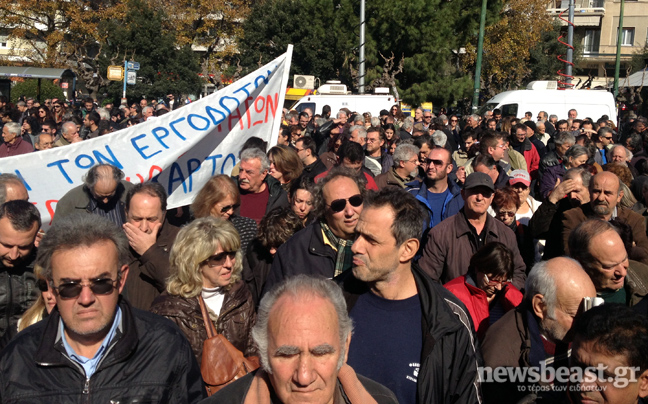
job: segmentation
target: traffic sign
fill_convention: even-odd
[[[138,70],[140,69],[140,65],[139,62],[136,62],[130,61],[128,62],[127,63],[127,68],[130,70]]]
[[[108,80],[115,81],[119,81],[123,80],[124,74],[124,70],[122,66],[110,65],[112,66],[108,66],[107,75]]]
[[[127,74],[127,84],[133,85],[137,83],[136,82],[137,75],[135,71],[128,71]]]

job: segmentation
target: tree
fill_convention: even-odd
[[[163,21],[163,29],[175,32],[176,41],[179,46],[193,45],[200,50],[200,62],[203,74],[215,73],[226,67],[233,57],[238,54],[237,40],[241,36],[243,31],[242,22],[247,19],[250,12],[250,0],[148,0],[151,7],[164,9],[166,16]]]
[[[175,42],[175,32],[161,30],[162,22],[165,16],[162,10],[153,8],[142,0],[128,0],[127,5],[130,12],[120,21],[113,20],[104,22],[99,29],[105,37],[98,59],[103,73],[107,71],[108,64],[115,64],[115,55],[119,56],[121,65],[125,59],[140,63],[137,85],[127,85],[127,96],[132,98],[149,97],[162,97],[169,93],[180,94],[198,94],[201,87],[201,81],[197,74],[200,70],[197,57],[188,45],[178,48]],[[119,100],[122,94],[123,82],[111,82],[106,91],[109,96],[115,100]]]
[[[0,0],[0,18],[3,22],[3,29],[8,32],[8,37],[18,45],[12,51],[12,56],[34,66],[68,68],[72,69],[93,90],[105,84],[105,75],[99,73],[95,58],[100,40],[99,24],[103,21],[121,18],[125,10],[122,2],[118,0],[89,1],[81,0],[49,1],[15,0]],[[12,59],[3,62],[13,64]]]
[[[532,70],[530,66],[531,51],[541,40],[544,33],[552,28],[552,18],[546,11],[546,0],[504,0],[495,21],[487,26],[485,31],[482,61],[481,87],[482,95],[487,99],[502,91],[519,87],[531,77]],[[476,60],[476,48],[477,41],[466,46],[466,53],[463,59],[467,71],[474,71]]]
[[[369,87],[393,73],[385,69],[386,58],[394,52],[393,68],[403,65],[403,71],[394,75],[401,96],[407,103],[416,104],[426,101],[450,103],[469,95],[472,82],[471,77],[458,65],[456,56],[476,31],[479,9],[472,0],[412,0],[405,2],[378,0],[366,3],[366,79]],[[241,40],[241,65],[250,70],[284,52],[289,42],[295,45],[293,56],[293,73],[315,75],[323,80],[335,78],[341,80],[353,89],[357,89],[358,61],[359,5],[349,0],[301,0],[265,0],[256,4],[244,26],[244,34]]]
[[[21,96],[42,100],[55,98],[64,99],[64,94],[60,87],[55,84],[50,80],[42,79],[41,82],[40,95],[38,92],[38,79],[28,79],[18,83],[11,88],[11,102],[16,103]]]

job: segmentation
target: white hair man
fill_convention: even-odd
[[[353,327],[342,292],[339,287],[329,280],[299,275],[284,282],[265,295],[260,304],[256,323],[252,331],[252,336],[259,349],[262,368],[238,380],[203,402],[207,404],[226,402],[269,402],[274,395],[283,404],[302,402],[319,403],[349,402],[354,403],[397,403],[397,399],[389,389],[371,380],[356,374],[346,362]]]

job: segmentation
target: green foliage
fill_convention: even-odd
[[[529,63],[531,71],[530,74],[530,80],[555,80],[558,78],[557,71],[564,70],[565,64],[557,59],[557,56],[562,55],[563,59],[566,59],[567,48],[556,40],[561,34],[561,24],[555,20],[552,25],[552,29],[543,32],[540,40],[535,46],[530,49],[530,58]],[[574,60],[577,54],[574,53]]]
[[[38,79],[27,79],[23,82],[20,82],[13,86],[11,90],[11,102],[16,103],[21,96],[34,98],[42,101],[46,99],[57,98],[64,99],[64,94],[61,88],[55,84],[51,80],[41,79],[40,96],[38,92]]]
[[[631,61],[631,72],[633,73],[645,69],[648,65],[648,43],[644,46],[643,50],[634,54]]]
[[[402,59],[404,66],[403,72],[396,76],[400,96],[407,103],[416,104],[426,101],[447,104],[471,94],[472,78],[460,69],[454,54],[475,35],[478,26],[479,4],[472,0],[411,0],[407,2],[379,0],[366,3],[366,30],[365,34],[366,84],[382,74],[384,60],[380,55],[390,57],[393,50],[396,67]],[[255,4],[244,26],[244,34],[240,42],[241,64],[247,72],[256,69],[259,63],[266,63],[284,52],[289,44],[294,44],[291,74],[311,74],[324,80],[339,79],[353,89],[357,86],[359,27],[359,3],[348,0],[265,0]]]
[[[197,57],[188,45],[177,49],[174,32],[160,30],[164,16],[163,11],[154,9],[141,0],[130,0],[128,5],[129,11],[123,21],[106,20],[100,29],[105,33],[104,53],[99,58],[101,69],[104,73],[112,63],[123,65],[124,58],[140,63],[140,69],[137,73],[138,79],[137,84],[127,86],[127,98],[138,99],[143,96],[150,98],[162,97],[169,93],[180,94],[197,94],[201,89],[201,80],[197,74],[200,70]],[[119,103],[123,88],[123,82],[112,82],[107,89],[108,96]],[[115,55],[120,57],[116,62]]]

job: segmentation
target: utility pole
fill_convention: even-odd
[[[482,4],[480,22],[477,56],[475,73],[474,86],[474,90],[472,107],[472,111],[475,112],[478,108],[479,103],[480,83],[481,68],[482,60],[483,46],[485,27],[486,10],[487,4],[487,0],[482,0]]]
[[[359,93],[364,95],[365,91],[365,0],[360,0],[360,33],[359,56]]]
[[[573,75],[573,53],[574,19],[575,0],[570,0],[569,2],[568,21],[569,19],[568,27],[568,31],[567,42],[569,45],[567,48],[566,60],[567,60],[565,72],[567,76],[565,82],[569,84],[568,88],[572,88],[571,84]]]
[[[618,30],[617,45],[616,54],[615,69],[614,82],[613,93],[615,100],[618,95],[619,91],[618,85],[619,87],[620,62],[620,56],[622,43],[623,29],[624,5],[624,0],[621,0],[620,9],[619,25]]]

